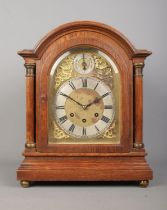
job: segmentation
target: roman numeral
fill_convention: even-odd
[[[74,91],[76,88],[72,82],[69,82],[69,84]]]
[[[98,82],[94,88],[94,91],[96,89],[99,84]]]
[[[75,128],[75,126],[76,125],[72,124],[69,129],[70,132],[73,132]]]
[[[82,86],[86,88],[87,86],[87,79],[85,78],[83,79],[82,80]]]
[[[105,94],[100,97],[103,98],[109,95],[111,93],[109,92],[105,93]]]
[[[83,131],[82,132],[83,136],[86,136],[86,128],[83,127]]]
[[[98,133],[100,131],[96,125],[95,124],[95,128],[97,131]]]
[[[106,105],[105,104],[104,109],[112,109],[114,107],[111,105]]]
[[[111,120],[108,118],[109,117],[104,116],[102,116],[101,120],[107,123]]]
[[[60,118],[59,119],[60,123],[62,124],[67,120],[67,116],[66,115]]]
[[[64,106],[56,106],[56,109],[64,109]]]

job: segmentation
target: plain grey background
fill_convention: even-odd
[[[48,210],[52,209],[65,210],[65,209],[82,210],[88,209],[105,210],[111,209],[118,210],[124,208],[129,209],[156,209],[163,210],[167,209],[167,142],[166,138],[167,122],[167,63],[167,0],[96,0],[10,0],[0,0],[0,59],[1,63],[0,70],[0,132],[1,136],[0,145],[0,209],[22,209],[26,210],[33,209]],[[154,171],[154,179],[148,188],[144,189],[134,186],[96,185],[80,186],[74,185],[70,186],[66,185],[52,185],[36,186],[26,189],[21,188],[19,184],[16,180],[16,175],[15,171],[23,158],[20,153],[23,151],[25,140],[25,71],[22,58],[17,55],[16,52],[26,48],[30,49],[47,33],[54,28],[64,23],[78,20],[93,20],[105,23],[114,27],[124,34],[137,48],[144,48],[152,51],[153,55],[146,60],[146,65],[144,71],[144,138],[145,146],[149,155],[147,159]]]

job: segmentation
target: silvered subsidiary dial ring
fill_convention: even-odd
[[[75,57],[74,62],[74,67],[75,71],[76,71],[81,74],[87,74],[91,72],[94,68],[94,60],[90,54],[86,53],[83,53],[85,52],[79,54]]]
[[[55,118],[58,124],[65,132],[74,137],[79,138],[90,138],[98,136],[102,134],[109,127],[113,120],[114,114],[114,101],[112,93],[109,87],[99,80],[95,78],[89,77],[79,77],[67,81],[60,87],[56,95],[55,100]]]

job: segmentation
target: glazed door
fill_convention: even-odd
[[[37,87],[37,150],[41,152],[66,153],[70,154],[89,153],[102,153],[125,152],[129,152],[133,141],[133,130],[132,121],[133,117],[132,106],[132,96],[133,76],[132,63],[122,49],[113,51],[112,41],[110,43],[112,48],[108,48],[109,44],[100,49],[100,43],[96,40],[96,47],[90,44],[92,36],[90,33],[90,38],[81,40],[70,41],[70,37],[65,41],[68,46],[61,45],[60,49],[57,49],[52,46],[43,54],[43,58],[37,64],[37,75],[36,79]],[[104,90],[109,90],[106,94],[110,93],[111,98],[110,102],[104,102],[99,100],[103,108],[103,112],[95,106],[95,110],[91,106],[87,112],[92,109],[86,117],[82,117],[86,112],[83,106],[81,111],[77,104],[82,98],[77,101],[78,93],[86,99],[91,94],[90,102],[82,102],[88,104],[100,97],[105,96]],[[82,81],[85,77],[88,85],[85,87]],[[59,46],[60,39],[55,41],[55,46]],[[90,122],[92,114],[94,122]],[[99,90],[94,86],[99,85]],[[69,49],[65,51],[65,46]],[[103,125],[99,123],[104,121]],[[105,38],[102,42],[106,42]],[[77,42],[81,44],[78,46]],[[64,95],[62,97],[62,91]],[[78,109],[80,111],[74,111]],[[92,128],[95,128],[93,132]],[[96,134],[95,130],[99,135]]]

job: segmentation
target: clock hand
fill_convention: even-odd
[[[80,105],[83,109],[84,107],[85,106],[80,103],[76,101],[76,100],[69,96],[63,93],[60,94],[64,96],[67,98],[68,98],[73,101],[79,105]]]
[[[86,108],[87,110],[87,107],[91,106],[91,105],[99,102],[102,98],[103,97],[98,97],[100,98],[96,97],[93,101],[83,107],[85,111]]]
[[[91,106],[93,104],[97,103],[102,99],[110,94],[110,92],[108,92],[103,95],[99,97],[97,97],[91,102],[83,107],[84,110],[88,108],[87,107]]]

